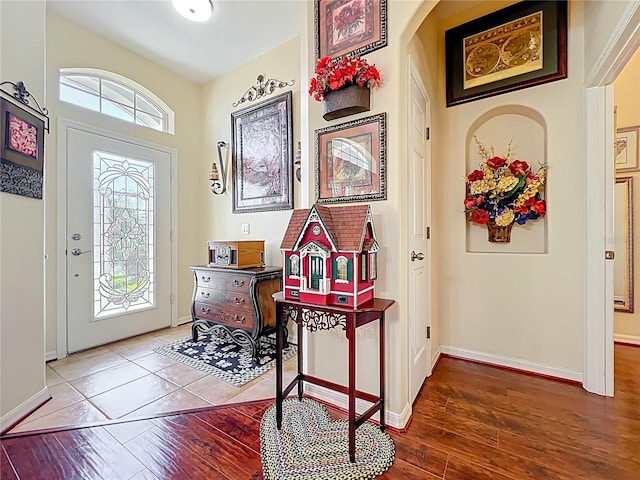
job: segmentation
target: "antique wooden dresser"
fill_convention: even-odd
[[[275,305],[272,294],[281,290],[282,276],[282,268],[270,266],[241,269],[236,269],[202,266],[191,266],[194,277],[194,290],[191,306],[193,340],[197,342],[199,333],[204,331],[215,334],[223,335],[227,334],[235,343],[251,349],[253,356],[257,359],[257,338],[275,331]]]

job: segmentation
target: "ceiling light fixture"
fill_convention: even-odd
[[[175,10],[187,19],[197,22],[203,22],[208,20],[212,15],[213,6],[210,0],[172,0],[172,4]]]

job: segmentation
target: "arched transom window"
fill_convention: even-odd
[[[157,96],[141,85],[123,76],[102,70],[92,69],[67,68],[60,70],[59,84],[60,88],[60,100],[67,102],[139,125],[173,134],[174,130],[174,112]]]

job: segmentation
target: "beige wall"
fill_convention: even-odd
[[[435,271],[433,299],[442,330],[441,344],[459,354],[482,354],[487,360],[516,359],[524,366],[532,364],[553,367],[561,375],[579,376],[583,369],[584,233],[585,227],[582,178],[583,138],[582,132],[583,104],[582,84],[583,74],[583,4],[571,2],[570,6],[569,35],[569,79],[559,81],[449,108],[441,108],[442,116],[441,135],[434,135],[433,143],[440,154],[433,156],[434,206],[434,239],[433,254]],[[466,222],[462,210],[462,199],[467,158],[467,135],[475,120],[491,109],[505,105],[522,105],[538,111],[547,124],[549,177],[547,188],[548,214],[546,219],[548,231],[548,250],[546,254],[531,255],[527,254],[469,253],[465,251]],[[475,3],[473,12],[461,11],[452,16],[444,16],[453,2],[441,2],[433,12],[442,18],[439,24],[440,35],[445,30],[483,14]],[[438,58],[429,58],[429,63],[444,64],[442,51]],[[511,131],[504,133],[504,144],[509,142]],[[440,69],[441,85],[444,80],[444,69]],[[423,45],[429,41],[422,31]]]
[[[8,414],[45,388],[44,367],[44,301],[43,286],[44,270],[43,249],[44,221],[44,201],[0,192],[0,418],[5,419]],[[28,89],[42,105],[46,103],[44,71],[45,57],[45,7],[43,1],[25,2],[0,2],[0,81],[23,81]],[[45,175],[49,172],[47,164],[51,147],[49,143],[51,136],[46,136],[45,141]],[[29,34],[25,36],[25,29],[28,24]],[[10,85],[2,87],[12,92]],[[18,47],[16,37],[21,39]]]
[[[640,126],[640,49],[627,64],[614,83],[614,97],[617,108],[617,128]],[[618,340],[640,342],[640,279],[637,275],[638,271],[636,267],[634,285],[635,313],[614,312],[614,334]],[[639,254],[640,240],[640,223],[639,219],[640,211],[640,172],[620,172],[616,177],[632,177],[633,187],[633,215],[632,222],[633,226],[635,265]],[[615,204],[616,211],[623,208],[623,205]],[[617,259],[623,252],[616,252]]]
[[[47,306],[46,311],[47,338],[46,351],[50,353],[56,351],[57,305],[57,263],[65,258],[56,258],[57,246],[57,202],[59,193],[57,189],[57,118],[65,118],[134,138],[177,149],[178,205],[178,288],[177,293],[178,317],[190,317],[189,308],[192,291],[192,277],[188,266],[199,261],[199,253],[203,250],[198,239],[204,223],[199,215],[198,189],[207,175],[207,170],[202,168],[202,138],[206,131],[201,123],[200,87],[53,13],[47,11],[47,78],[48,104],[52,119],[52,132],[49,136],[46,187],[47,191],[46,214],[47,227],[46,236],[46,251],[49,256],[46,278]],[[60,68],[81,67],[103,69],[126,77],[146,87],[169,105],[175,111],[175,136],[131,124],[63,102],[58,101],[58,77]]]
[[[293,125],[294,155],[300,135],[300,92],[305,91],[305,87],[301,86],[299,62],[300,42],[298,37],[285,43],[254,60],[203,86],[202,99],[205,116],[203,125],[204,143],[203,154],[198,157],[198,168],[202,173],[195,185],[197,192],[197,200],[201,208],[202,230],[197,240],[195,261],[200,264],[207,264],[207,240],[265,240],[266,260],[267,264],[281,266],[282,261],[279,249],[283,234],[291,214],[291,210],[253,213],[232,214],[232,199],[231,148],[222,149],[227,171],[227,192],[222,195],[212,195],[210,188],[210,182],[207,177],[212,159],[218,159],[216,144],[221,140],[232,145],[231,113],[253,105],[289,90],[293,91]],[[295,79],[295,86],[276,90],[271,96],[233,108],[232,103],[240,99],[250,87],[256,83],[256,77],[261,74],[266,78],[273,78],[288,82]],[[297,209],[300,205],[300,183],[294,179],[294,204]],[[241,226],[244,222],[250,224],[250,235],[241,235]]]

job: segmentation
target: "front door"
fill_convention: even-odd
[[[66,131],[67,171],[67,229],[66,233],[67,265],[67,350],[73,352],[171,325],[171,153],[78,128],[69,127]]]
[[[408,294],[409,318],[409,341],[411,382],[410,386],[411,402],[415,399],[426,377],[431,374],[430,311],[430,246],[428,241],[430,216],[430,164],[428,132],[429,124],[429,101],[422,82],[413,67],[410,78],[409,124],[408,199],[408,209],[409,233],[408,237],[409,265]]]
[[[310,256],[310,265],[311,269],[310,282],[310,289],[320,290],[320,282],[322,281],[324,274],[324,258],[317,256]]]

